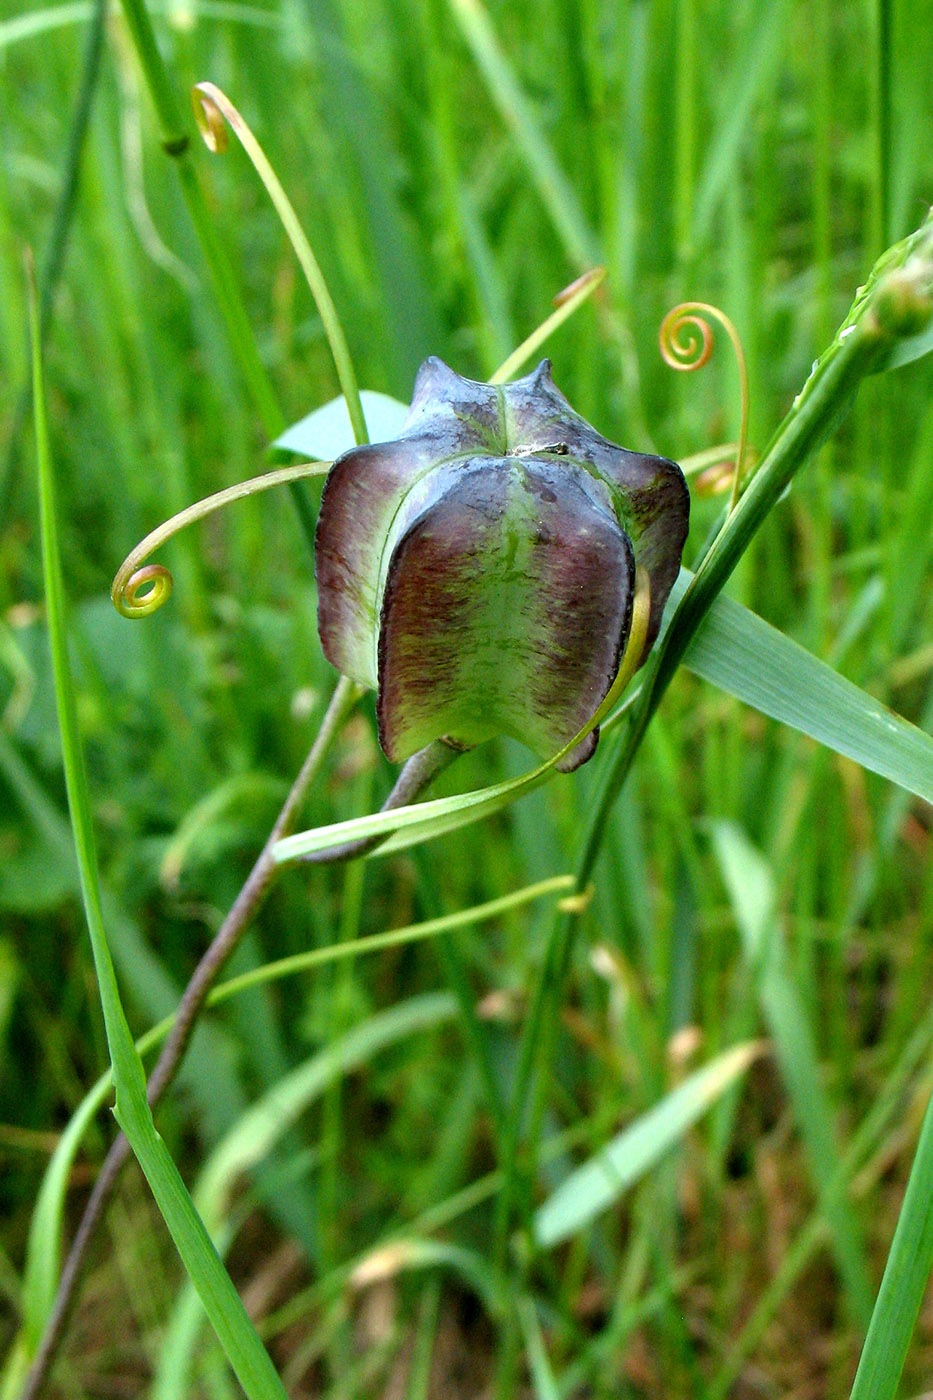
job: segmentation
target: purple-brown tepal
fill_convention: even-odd
[[[436,738],[467,748],[503,732],[550,758],[593,716],[616,676],[631,627],[636,565],[644,566],[650,580],[650,617],[643,659],[656,637],[666,601],[677,574],[688,527],[689,497],[682,473],[672,461],[623,449],[604,438],[573,410],[553,384],[549,360],[523,379],[500,386],[464,379],[433,356],[420,367],[405,428],[394,441],[354,448],[335,461],[325,483],[316,541],[319,628],[325,656],[346,676],[376,691],[380,743],[390,760],[402,761]],[[590,757],[598,740],[593,732],[560,765],[570,770]]]

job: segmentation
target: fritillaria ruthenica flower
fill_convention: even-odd
[[[549,360],[527,377],[501,386],[467,380],[433,356],[420,367],[405,428],[393,442],[355,447],[336,460],[325,483],[316,541],[320,634],[325,655],[344,675],[376,691],[380,743],[390,760],[402,761],[436,738],[467,748],[500,733],[514,736],[543,758],[552,756],[592,718],[617,674],[631,627],[637,565],[644,568],[650,582],[650,614],[642,661],[657,636],[665,603],[676,577],[688,528],[689,498],[682,473],[675,463],[611,444],[577,414],[553,384]],[[590,757],[598,740],[595,731],[577,745],[559,766],[572,769]]]

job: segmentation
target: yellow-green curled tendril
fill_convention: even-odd
[[[233,502],[282,484],[313,476],[324,475],[330,468],[331,462],[313,462],[292,465],[234,485],[199,501],[166,521],[143,539],[126,558],[115,576],[111,589],[111,599],[117,611],[127,618],[140,618],[152,614],[168,600],[173,588],[172,574],[164,566],[144,563],[153,552],[182,529]],[[140,598],[139,589],[151,584],[150,590]]]
[[[304,274],[316,305],[327,337],[357,444],[367,444],[368,437],[357,381],[349,349],[336,308],[319,265],[291,202],[254,134],[235,106],[217,86],[210,82],[200,82],[192,89],[192,105],[199,129],[209,151],[222,154],[228,147],[227,124],[237,137],[263,183],[280,219]]]
[[[663,319],[659,331],[659,342],[662,358],[672,368],[687,372],[702,368],[709,360],[714,348],[713,331],[706,318],[711,318],[720,324],[730,338],[736,357],[740,383],[741,409],[740,430],[729,507],[731,513],[738,501],[742,486],[746,454],[749,404],[749,390],[746,360],[741,340],[734,324],[726,314],[713,305],[701,302],[684,302],[672,308]],[[685,329],[688,335],[682,340],[681,334]]]

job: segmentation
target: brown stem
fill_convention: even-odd
[[[405,763],[394,786],[381,807],[381,811],[393,810],[413,802],[430,784],[462,751],[441,740],[436,740],[414,755]],[[366,855],[389,838],[376,835],[310,853],[297,859],[301,862],[319,864],[346,861]]]
[[[177,1015],[147,1085],[148,1102],[154,1107],[173,1081],[211,986],[242,938],[264,900],[279,869],[272,857],[272,847],[292,829],[303,801],[349,709],[355,704],[361,691],[354,683],[342,677],[336,688],[319,731],[260,854],[223,923],[196,968],[182,996]],[[121,1133],[113,1142],[96,1181],[63,1268],[55,1301],[20,1400],[37,1400],[53,1362],[74,1301],[90,1245],[130,1150],[127,1139]]]

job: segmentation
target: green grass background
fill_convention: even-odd
[[[919,223],[933,195],[933,4],[550,0],[489,6],[495,53],[468,0],[284,0],[270,7],[180,0],[152,12],[177,94],[204,78],[223,86],[253,126],[295,203],[339,306],[362,385],[407,398],[420,359],[438,353],[462,373],[484,378],[546,313],[553,294],[593,262],[607,266],[607,295],[576,315],[550,343],[556,383],[609,438],[679,459],[736,433],[735,371],[724,344],[703,374],[675,376],[657,356],[657,326],[670,304],[689,297],[719,302],[738,325],[749,356],[752,443],[763,447],[881,249]],[[541,1167],[540,1193],[719,1050],[782,1025],[743,950],[743,918],[762,881],[774,891],[781,985],[798,1012],[786,1043],[813,1045],[830,1110],[816,1161],[806,1095],[781,1057],[763,1057],[679,1148],[591,1229],[545,1257],[525,1340],[536,1393],[606,1396],[848,1396],[869,1302],[881,1274],[930,1086],[933,896],[930,809],[682,673],[670,691],[613,817],[571,979],[545,1131],[580,1127],[576,1144]],[[133,625],[111,610],[108,583],[125,552],[166,514],[264,467],[268,439],[242,381],[120,14],[110,15],[70,239],[47,333],[47,377],[78,695],[114,956],[134,1031],[166,1014],[239,886],[313,735],[334,679],[316,643],[312,562],[287,492],[239,505],[166,549],[177,592],[158,616]],[[454,1015],[437,1013],[329,1084],[217,1208],[235,1237],[230,1261],[292,1396],[480,1395],[495,1369],[496,1331],[472,1262],[488,1260],[492,1207],[455,1197],[495,1165],[482,1081]],[[0,1338],[15,1334],[28,1222],[53,1140],[108,1061],[70,840],[43,613],[33,446],[17,415],[28,373],[23,246],[48,259],[92,6],[26,11],[7,2],[0,16],[0,73],[5,111],[0,180]],[[927,730],[933,720],[933,370],[927,360],[865,385],[855,409],[772,516],[730,585],[733,595]],[[486,824],[385,862],[285,875],[233,969],[458,909],[570,868],[600,770],[597,758]],[[189,1183],[254,1101],[327,1044],[414,996],[447,988],[451,961],[429,940],[251,992],[210,1017],[158,1122]],[[128,1174],[55,1375],[56,1394],[148,1394],[178,1327],[179,1266],[140,1179]],[[194,157],[287,422],[338,392],[322,328],[281,231],[242,152],[215,159],[199,146]],[[452,936],[487,1025],[497,1075],[509,1085],[522,1010],[551,916],[543,905]],[[308,826],[370,811],[391,785],[365,703],[308,804]],[[368,1292],[346,1284],[344,1266],[399,1230],[438,1242],[439,1248]],[[503,742],[461,759],[443,780],[449,792],[522,771],[529,755]],[[199,1331],[181,1395],[236,1395],[210,1336]],[[930,1389],[933,1324],[928,1302],[904,1373],[904,1397]],[[113,1129],[101,1114],[75,1169],[69,1201],[74,1216]],[[824,1176],[846,1161],[844,1200],[828,1230],[817,1205]],[[719,504],[695,498],[689,564]],[[839,1213],[858,1258],[837,1274]]]

